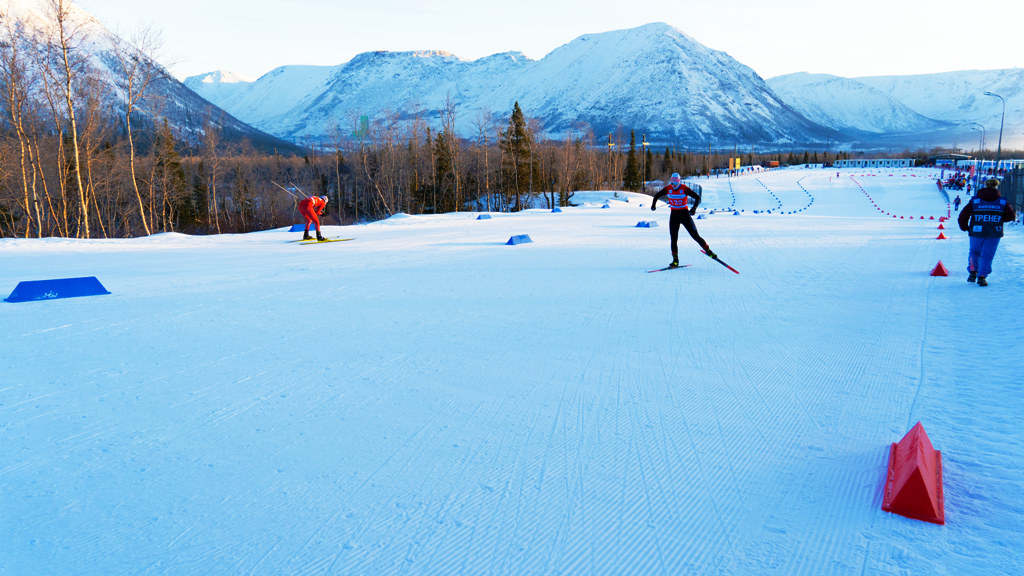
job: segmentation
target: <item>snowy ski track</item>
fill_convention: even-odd
[[[316,247],[284,243],[298,236],[279,231],[205,238],[168,234],[133,240],[0,240],[0,290],[6,297],[18,281],[96,275],[112,295],[19,304],[0,303],[0,575],[138,574],[738,574],[1021,574],[1024,564],[1020,359],[1024,348],[1011,319],[1019,306],[1024,258],[1019,227],[1011,226],[999,250],[988,289],[964,282],[968,239],[952,223],[938,242],[937,219],[948,212],[931,170],[851,171],[787,169],[733,179],[706,179],[699,231],[739,276],[704,257],[683,230],[680,257],[691,268],[664,274],[644,273],[668,263],[668,208],[649,211],[649,197],[582,192],[561,215],[538,210],[477,221],[474,214],[398,217],[374,224],[324,230],[356,240]],[[920,420],[943,457],[947,524],[939,527],[880,510],[889,446]],[[856,182],[887,212],[926,220],[896,220],[873,207]],[[503,246],[511,234],[530,234],[534,244]],[[927,275],[940,258],[952,272],[947,279]],[[653,219],[660,228],[635,229],[636,221]]]

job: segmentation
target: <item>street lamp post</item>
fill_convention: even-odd
[[[983,152],[984,147],[985,131],[984,126],[976,123],[970,123],[973,124],[970,128],[981,133],[981,139],[979,151],[979,154],[982,158],[982,164],[978,166],[978,170],[976,170],[974,176],[975,180],[974,185],[977,190],[978,180],[981,176],[981,167],[984,163]]]
[[[980,151],[983,153],[985,146],[986,134],[985,127],[981,124],[975,122],[971,122],[970,124],[974,130],[981,132],[981,136]]]
[[[1002,101],[1002,113],[1000,127],[999,143],[997,149],[997,154],[995,166],[997,176],[1001,157],[1001,140],[1005,115],[1005,99],[1000,95],[989,92],[984,92],[984,95],[988,96],[997,97]]]

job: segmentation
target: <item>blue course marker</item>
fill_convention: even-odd
[[[81,277],[79,278],[71,278],[20,282],[5,301],[13,303],[22,302],[68,298],[110,294],[96,277]]]

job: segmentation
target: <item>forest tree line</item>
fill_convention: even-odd
[[[329,138],[302,142],[291,150],[259,151],[244,139],[226,139],[216,119],[208,114],[199,130],[182,130],[162,118],[163,97],[159,83],[171,81],[156,59],[160,39],[151,29],[143,29],[126,39],[106,33],[106,48],[96,56],[94,34],[88,24],[76,19],[67,0],[47,0],[48,14],[41,20],[28,21],[0,12],[0,109],[0,237],[126,238],[165,232],[200,234],[265,230],[299,222],[297,202],[308,194],[330,197],[325,223],[345,224],[383,219],[397,213],[428,214],[462,211],[516,212],[525,208],[567,206],[579,190],[642,190],[644,181],[666,180],[673,171],[691,177],[724,168],[730,158],[740,156],[742,164],[831,162],[836,154],[812,152],[666,147],[656,150],[623,126],[600,138],[583,123],[555,137],[547,136],[539,120],[528,118],[517,102],[505,117],[482,111],[469,119],[459,118],[457,104],[448,97],[439,110],[420,113],[384,112],[371,119],[354,117],[328,127]]]

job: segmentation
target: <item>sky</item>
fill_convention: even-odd
[[[648,0],[518,0],[512,1],[452,0],[433,2],[402,0],[346,1],[220,0],[177,0],[170,2],[127,0],[78,0],[79,4],[112,30],[128,32],[148,22],[161,32],[165,50],[162,60],[179,79],[216,70],[228,70],[254,79],[283,64],[338,65],[359,53],[377,50],[444,50],[470,60],[501,52],[519,51],[536,60],[580,35],[633,27],[657,21],[669,23],[710,48],[724,51],[765,78],[800,71],[834,74],[847,77],[1023,67],[1024,43],[1020,34],[1000,30],[1002,22],[1024,22],[1024,1],[1000,0],[976,4],[939,0],[926,3],[885,0],[846,2],[736,0],[731,2]]]

